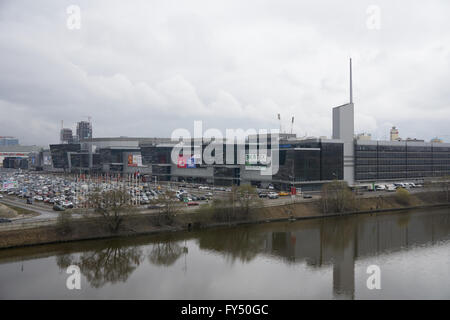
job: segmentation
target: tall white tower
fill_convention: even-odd
[[[344,180],[350,185],[354,184],[354,109],[353,98],[352,75],[352,61],[350,57],[350,102],[346,104],[333,108],[333,139],[341,139],[344,143]]]

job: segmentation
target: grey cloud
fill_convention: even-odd
[[[15,135],[28,144],[45,144],[57,142],[60,119],[73,127],[76,121],[92,116],[95,136],[169,136],[173,128],[192,128],[194,120],[204,120],[204,127],[279,128],[276,113],[282,113],[283,127],[290,131],[290,117],[295,116],[294,132],[300,135],[331,135],[331,107],[348,102],[348,56],[354,57],[354,89],[357,131],[369,131],[379,138],[384,138],[391,123],[399,127],[401,135],[429,139],[437,135],[449,135],[447,122],[450,117],[450,23],[447,18],[450,12],[450,4],[445,0],[426,3],[415,1],[350,1],[342,2],[323,0],[317,2],[281,1],[197,1],[135,1],[128,3],[117,1],[72,1],[52,2],[1,1],[0,9],[0,135]],[[83,24],[81,30],[70,31],[66,27],[66,7],[72,4],[80,5]],[[366,29],[367,7],[373,3],[381,8],[381,29],[377,31]]]

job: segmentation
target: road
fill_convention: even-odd
[[[39,205],[30,205],[25,203],[25,200],[17,198],[4,197],[0,199],[0,202],[25,209],[38,213],[38,215],[32,217],[26,218],[22,218],[14,219],[13,222],[23,222],[34,221],[42,219],[56,219],[58,215],[54,210],[48,209],[43,206]]]

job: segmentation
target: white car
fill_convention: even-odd
[[[397,191],[395,190],[397,189],[395,185],[391,184],[390,185],[386,185],[386,191],[391,192]]]
[[[279,196],[279,194],[275,192],[271,192],[268,194],[268,198],[271,199],[277,199]]]
[[[73,204],[71,201],[64,201],[62,204],[63,207],[68,208],[73,208],[74,205]]]

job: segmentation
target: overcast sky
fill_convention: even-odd
[[[69,1],[0,1],[0,135],[16,135],[23,144],[45,145],[58,142],[60,125],[75,129],[75,122],[92,117],[94,137],[117,136],[169,136],[175,128],[193,129],[193,120],[204,120],[204,128],[279,128],[276,113],[281,113],[283,130],[291,131],[290,118],[295,115],[293,131],[301,136],[331,136],[331,108],[349,101],[348,58],[353,57],[355,117],[355,132],[368,132],[380,139],[388,138],[390,126],[397,125],[401,136],[428,139],[439,136],[450,142],[450,1],[377,1],[223,0]],[[69,29],[67,8],[76,4],[81,10],[81,29]]]

